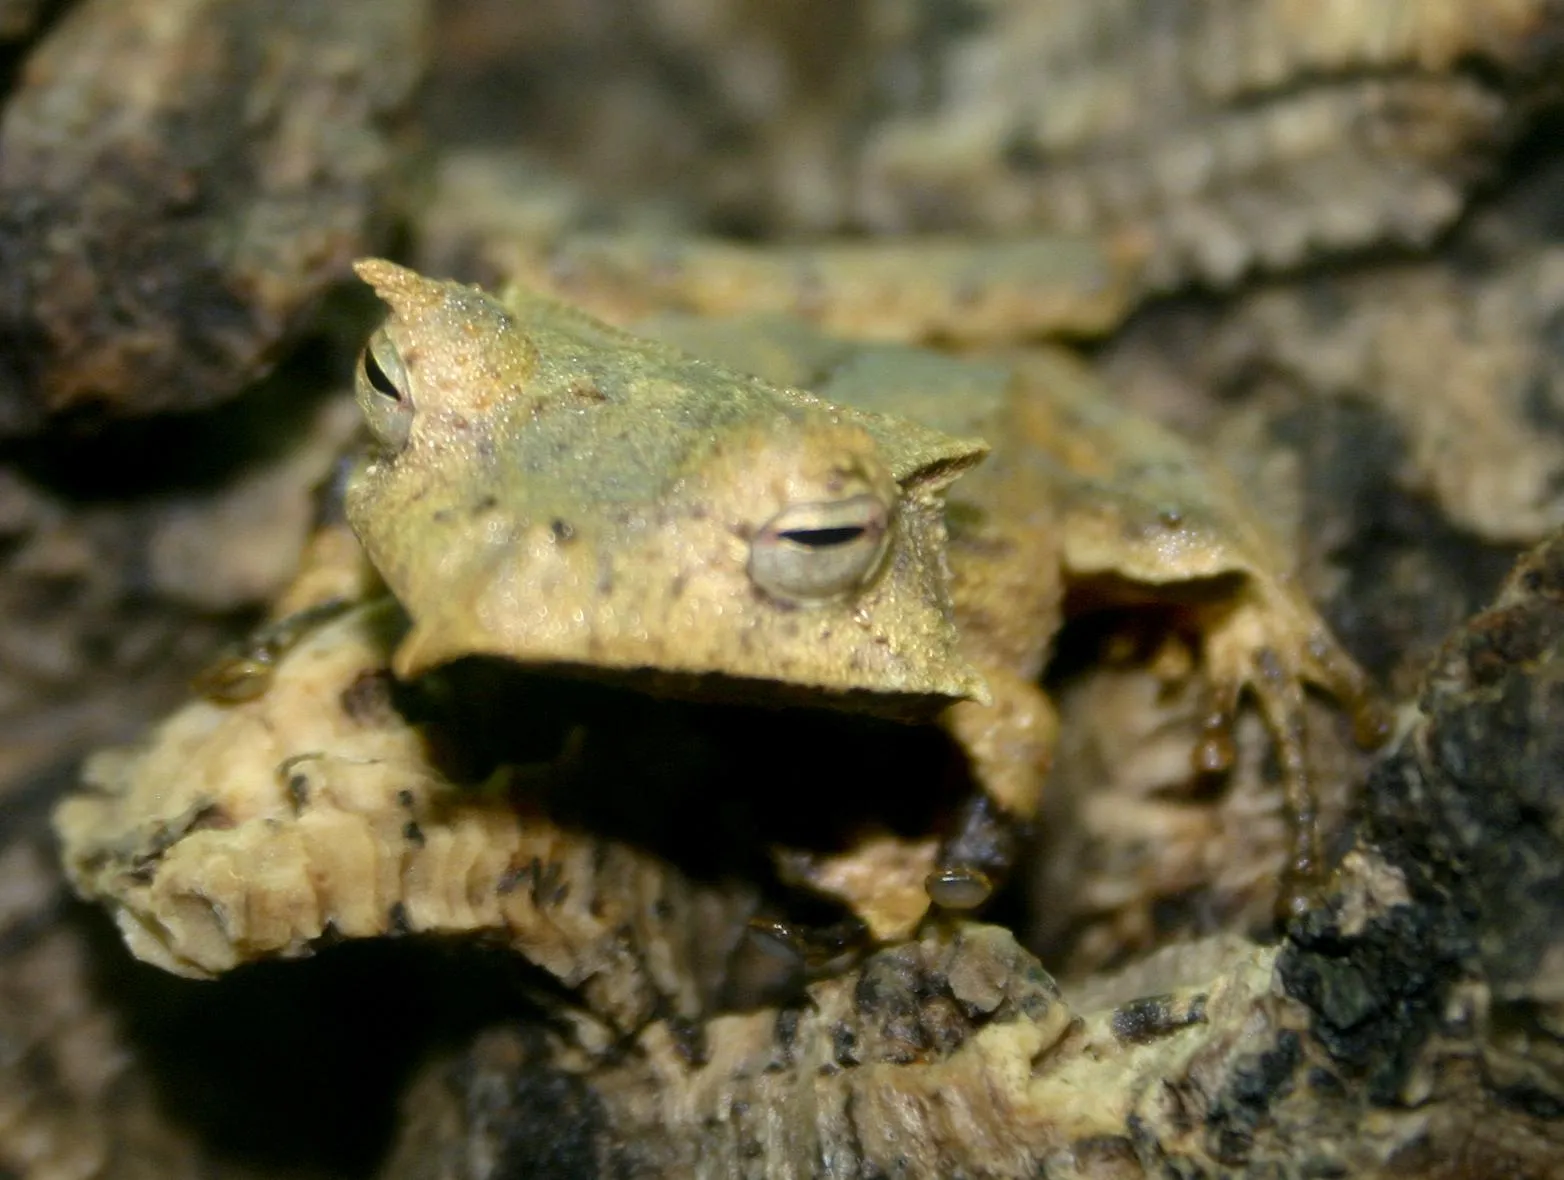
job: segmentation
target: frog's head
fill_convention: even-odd
[[[982,680],[961,657],[948,594],[942,490],[986,448],[886,416],[855,412],[696,360],[522,291],[499,300],[474,287],[430,280],[387,262],[369,259],[356,268],[393,310],[363,351],[356,391],[376,445],[348,487],[348,518],[414,625],[396,655],[397,672],[407,676],[467,655],[496,656],[572,674],[630,680],[669,693],[730,699],[826,701],[894,712],[984,695]]]

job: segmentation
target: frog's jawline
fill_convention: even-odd
[[[852,712],[910,724],[924,724],[961,698],[939,693],[899,692],[882,688],[864,689],[837,689],[719,673],[682,673],[653,668],[612,668],[601,665],[563,662],[526,662],[491,656],[530,675],[591,682],[628,690],[659,699],[777,709],[806,708]]]

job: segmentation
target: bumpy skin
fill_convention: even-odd
[[[941,491],[985,446],[893,418],[863,414],[729,372],[619,332],[547,300],[518,295],[506,306],[475,288],[433,281],[374,260],[359,269],[394,309],[381,338],[404,369],[393,410],[407,416],[405,438],[382,443],[348,487],[347,513],[366,550],[415,623],[395,662],[403,676],[467,655],[502,656],[525,664],[637,676],[650,672],[681,692],[763,700],[790,697],[853,700],[894,711],[986,695],[981,681],[961,656],[946,587]],[[889,510],[886,554],[855,592],[802,604],[765,592],[751,576],[758,534],[788,511],[868,501]],[[380,391],[361,382],[360,396],[373,420]]]
[[[521,291],[501,303],[472,288],[430,281],[384,262],[360,264],[394,312],[370,356],[359,394],[383,445],[349,488],[349,518],[415,624],[396,661],[402,675],[474,653],[617,678],[631,672],[674,694],[834,703],[945,697],[944,723],[966,752],[987,802],[964,810],[938,859],[930,842],[896,859],[893,873],[863,873],[859,851],[791,864],[793,875],[848,900],[881,938],[906,937],[923,914],[920,875],[944,904],[975,905],[1010,864],[1006,823],[1034,816],[1054,739],[1053,711],[1036,685],[1064,607],[1159,601],[1176,608],[1201,639],[1212,695],[1199,768],[1223,771],[1231,757],[1227,731],[1243,690],[1253,690],[1278,740],[1289,806],[1297,827],[1291,869],[1301,877],[1317,869],[1312,800],[1301,742],[1302,685],[1309,680],[1358,705],[1366,685],[1290,578],[1286,559],[1236,491],[1171,434],[1119,411],[1079,364],[1052,351],[987,365],[897,346],[851,345],[786,319],[663,319],[642,328],[729,366],[723,369],[638,340]],[[843,471],[890,473],[901,491],[885,568],[846,596],[806,607],[776,601],[753,582],[744,547],[776,512],[832,496]],[[965,437],[994,439],[998,451],[949,493],[950,581],[959,649],[946,603],[938,491],[982,450]],[[981,668],[993,700],[977,698],[968,665]]]

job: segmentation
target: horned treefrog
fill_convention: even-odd
[[[1318,867],[1311,795],[1300,732],[1303,685],[1313,683],[1369,718],[1367,685],[1294,582],[1288,561],[1233,487],[1181,439],[1115,407],[1082,364],[1061,351],[1033,351],[1000,363],[959,359],[907,346],[845,342],[783,317],[656,319],[629,333],[523,289],[499,297],[372,259],[357,267],[392,310],[363,353],[356,390],[376,445],[347,488],[348,519],[413,624],[394,661],[403,677],[473,654],[574,674],[607,677],[673,696],[850,707],[938,719],[965,751],[979,789],[937,849],[874,848],[849,863],[805,865],[799,875],[858,908],[880,938],[909,935],[928,903],[961,910],[982,904],[1014,856],[1014,828],[1035,815],[1054,737],[1054,715],[1038,681],[1065,610],[1109,602],[1175,603],[1199,633],[1212,698],[1200,762],[1218,771],[1230,755],[1227,731],[1243,692],[1251,691],[1277,742],[1295,834],[1290,872],[1303,879]]]

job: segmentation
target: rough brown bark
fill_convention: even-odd
[[[448,77],[480,84],[447,86],[441,112],[448,135],[470,137],[482,125],[494,141],[536,147],[614,194],[629,186],[679,195],[723,227],[791,233],[948,231],[1001,236],[1028,232],[1139,233],[1150,247],[1149,281],[1162,289],[1195,280],[1217,286],[1376,246],[1425,247],[1456,221],[1551,90],[1564,14],[1551,0],[1493,0],[1455,4],[1380,0],[1325,9],[1273,0],[1171,5],[1162,0],[836,5],[792,2],[737,5],[711,0],[660,6],[605,0],[519,21],[493,0],[461,0],[443,48]],[[471,118],[476,103],[492,110],[501,82],[508,126]],[[582,60],[600,63],[608,79],[574,68]]]
[[[1151,683],[1144,663],[1106,667],[1117,633],[1070,635],[1054,673],[1068,733],[1036,891],[995,914],[1024,933],[1060,987],[1001,929],[970,927],[876,954],[791,1007],[639,1028],[658,994],[636,992],[629,1040],[505,952],[393,937],[342,947],[325,923],[309,961],[252,965],[202,985],[133,965],[104,915],[68,899],[44,823],[81,753],[140,734],[234,615],[269,595],[297,546],[330,431],[305,429],[306,400],[260,394],[177,425],[151,418],[85,446],[63,429],[102,398],[116,414],[194,405],[235,392],[384,198],[398,102],[417,52],[387,30],[412,4],[45,4],[53,25],[0,125],[0,338],[0,434],[43,433],[7,447],[0,475],[0,1178],[367,1176],[396,1125],[393,1177],[560,1175],[1557,1175],[1563,1147],[1558,646],[1564,625],[1560,543],[1538,552],[1501,599],[1447,646],[1397,750],[1375,773],[1339,846],[1353,847],[1328,901],[1277,945],[1260,945],[1278,839],[1263,734],[1239,732],[1239,768],[1221,790],[1187,784],[1187,753],[1160,751],[1181,781],[1142,779],[1128,762],[1192,719],[1192,699],[1129,700]],[[1460,212],[1547,94],[1562,9],[1542,0],[1348,5],[1305,37],[1276,36],[1292,4],[873,5],[896,19],[877,32],[843,5],[655,5],[567,2],[499,6],[518,31],[519,59],[483,20],[448,24],[442,149],[503,109],[519,116],[530,144],[627,189],[684,188],[678,221],[760,231],[839,224],[864,177],[893,221],[1003,229],[1017,191],[1044,206],[1078,184],[1086,221],[1150,232],[1168,274],[1223,279],[1248,264],[1285,269],[1345,246],[1426,241]],[[1162,303],[1102,353],[1121,390],[1237,463],[1284,467],[1306,580],[1352,647],[1402,697],[1414,694],[1442,633],[1486,597],[1514,549],[1560,522],[1559,174],[1542,170],[1514,187],[1529,217],[1482,218],[1424,261],[1366,265],[1220,302]],[[1107,13],[1063,39],[1047,103],[1001,112],[986,150],[952,157],[933,150],[963,91],[948,89],[963,53],[1026,46],[1018,23],[1068,17]],[[1124,85],[1147,123],[1043,143],[1048,113]],[[1190,93],[1202,70],[1139,71],[1159,51],[1187,65],[1237,27],[1233,93]],[[1322,719],[1328,816],[1354,804],[1360,765]],[[1323,106],[1352,125],[1295,157],[1266,134]],[[1187,149],[1236,153],[1193,195],[1162,188]],[[1371,54],[1373,22],[1399,12],[1425,39]],[[571,228],[616,220],[574,195],[548,214]],[[171,40],[154,55],[128,39],[157,13]],[[115,123],[131,80],[173,79]],[[228,135],[249,103],[268,111],[254,134]],[[418,1058],[448,1052],[395,1106]],[[583,952],[612,951],[585,922],[570,933]],[[692,923],[677,907],[657,916],[686,938]],[[351,62],[339,77],[320,64],[334,46]],[[275,70],[251,68],[275,31]],[[1311,34],[1346,28],[1332,57]],[[811,830],[835,810],[798,808]],[[417,843],[399,815],[389,843]],[[1153,7],[1190,23],[1148,24]],[[141,463],[143,479],[100,478]]]
[[[395,1177],[562,1176],[1311,1176],[1538,1177],[1564,1174],[1564,1028],[1559,999],[1564,947],[1564,689],[1564,538],[1553,539],[1526,558],[1493,605],[1448,642],[1396,751],[1373,772],[1356,838],[1325,899],[1270,948],[1228,938],[1171,950],[1063,998],[1039,965],[998,928],[967,926],[872,956],[857,972],[816,985],[800,1007],[718,1019],[708,1028],[709,1057],[693,1064],[661,1025],[607,1062],[538,1029],[496,1029],[412,1091],[402,1146],[385,1174]]]
[[[391,139],[422,64],[424,4],[417,0],[334,3],[258,0],[86,0],[67,12],[29,56],[0,122],[0,267],[8,278],[0,292],[0,435],[34,431],[51,415],[70,410],[138,414],[211,405],[236,393],[265,369],[309,302],[374,242],[397,158]]]

